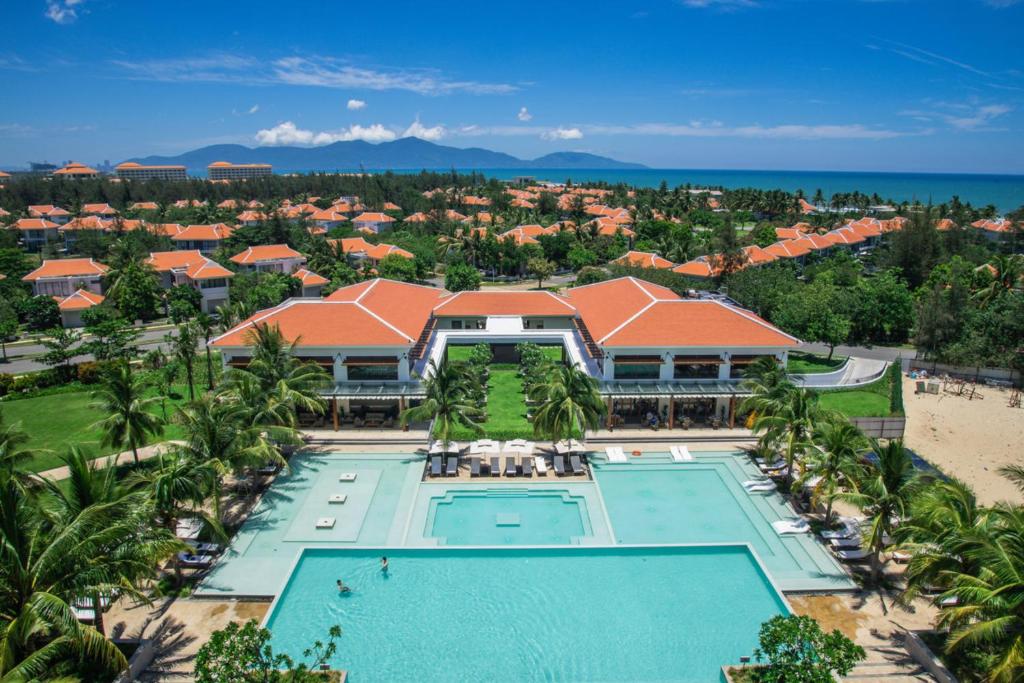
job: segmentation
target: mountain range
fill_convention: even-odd
[[[216,161],[228,161],[234,163],[270,163],[276,172],[349,171],[362,168],[380,170],[461,169],[644,169],[645,165],[625,162],[583,152],[556,152],[531,160],[520,159],[511,155],[481,148],[459,148],[441,145],[417,138],[409,137],[392,141],[373,144],[362,141],[344,141],[318,147],[300,147],[282,146],[253,148],[232,144],[211,145],[173,156],[151,156],[129,159],[142,164],[164,165],[168,164],[185,165],[189,171],[197,174],[205,173],[207,165]]]

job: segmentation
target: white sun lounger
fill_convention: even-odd
[[[771,480],[758,481],[754,480],[751,480],[743,483],[744,489],[749,493],[765,493],[777,490],[777,484]]]
[[[620,447],[606,447],[606,454],[609,462],[613,462],[620,463],[628,461],[622,448]]]
[[[357,477],[357,473],[343,473],[339,475],[339,482],[354,482]]]
[[[548,469],[546,465],[546,459],[542,456],[534,456],[534,466],[537,472],[538,476],[546,476]]]
[[[837,558],[843,561],[852,562],[862,561],[870,558],[871,552],[867,550],[860,549],[856,550],[838,550],[834,552]]]
[[[692,461],[694,459],[692,455],[689,451],[687,445],[671,445],[670,451],[673,461],[680,462]]]
[[[777,520],[772,522],[772,526],[776,531],[780,535],[809,533],[810,529],[810,525],[804,518],[794,519]]]
[[[852,538],[834,539],[829,540],[830,547],[837,550],[849,550],[861,548],[861,539],[857,537],[850,537]]]
[[[323,517],[317,519],[316,524],[316,529],[331,529],[335,526],[336,518],[332,517]]]
[[[829,530],[819,532],[819,536],[825,540],[850,538],[859,534],[859,525],[854,521],[850,519],[843,519],[841,529]]]
[[[346,494],[331,494],[328,500],[329,504],[344,504],[348,498]]]

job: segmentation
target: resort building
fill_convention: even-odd
[[[0,171],[0,185],[5,185],[10,182],[11,174],[1,171]]]
[[[44,260],[40,266],[22,278],[23,281],[31,283],[34,295],[39,296],[68,297],[80,289],[99,295],[102,291],[101,278],[110,270],[107,266],[90,258],[74,258],[70,259]]]
[[[187,180],[187,174],[185,165],[144,165],[134,162],[125,162],[115,166],[115,173],[118,178],[125,180],[148,181],[148,180],[181,181]]]
[[[286,245],[264,245],[252,246],[232,256],[230,260],[239,266],[240,270],[254,272],[274,272],[291,274],[306,264],[306,258],[299,252]]]
[[[353,225],[356,230],[373,233],[375,234],[391,227],[396,220],[385,213],[375,212],[364,212],[352,219]]]
[[[264,177],[272,175],[272,168],[270,164],[235,164],[224,161],[218,161],[208,165],[208,176],[209,180],[216,181],[223,180],[230,181],[245,180],[253,178]]]
[[[220,246],[222,242],[230,236],[233,230],[230,226],[223,223],[202,225],[190,225],[183,228],[171,237],[176,249],[189,250],[197,250],[205,254],[211,254]]]
[[[82,312],[99,305],[105,300],[104,296],[85,289],[79,289],[67,297],[58,299],[58,308],[60,312],[62,328],[74,328],[83,327],[85,323],[82,318]]]
[[[60,207],[52,205],[30,205],[27,210],[30,218],[43,218],[58,224],[63,224],[69,221],[71,217],[71,213]]]
[[[215,312],[217,307],[227,302],[229,281],[235,274],[196,250],[188,251],[153,252],[146,261],[160,276],[161,286],[165,289],[180,285],[186,285],[198,290],[201,295],[201,311],[209,313]]]
[[[564,296],[546,292],[465,292],[452,294],[440,289],[378,279],[342,288],[322,300],[292,299],[255,315],[211,342],[229,366],[246,366],[251,351],[249,334],[256,324],[277,326],[288,340],[297,341],[296,355],[325,367],[335,384],[324,393],[331,398],[333,427],[368,412],[395,420],[399,411],[424,397],[420,377],[429,377],[432,362],[441,362],[450,346],[486,343],[500,362],[518,361],[517,343],[527,341],[559,348],[564,361],[580,367],[597,380],[608,405],[608,427],[640,424],[654,414],[667,426],[692,423],[735,425],[737,400],[747,392],[740,384],[748,365],[764,355],[782,361],[799,341],[750,312],[718,299],[681,298],[670,289],[628,277],[569,289]]]
[[[327,285],[330,281],[322,276],[304,267],[300,267],[292,273],[292,277],[300,281],[301,285],[301,296],[304,298],[321,298],[323,287]]]
[[[338,240],[328,240],[329,244],[336,245],[340,244],[345,255],[351,258],[358,265],[366,262],[371,266],[375,266],[388,255],[396,255],[411,259],[415,257],[412,253],[399,247],[385,243],[371,244],[361,237],[351,237]]]
[[[29,251],[39,251],[48,242],[57,240],[59,224],[44,218],[25,218],[16,220],[11,227],[20,232],[22,244]]]
[[[614,264],[633,267],[647,268],[668,269],[674,268],[675,264],[653,252],[629,251],[623,256],[613,261]]]
[[[52,175],[56,177],[67,179],[89,179],[99,177],[99,172],[83,164],[76,162],[70,162],[62,168],[53,171]]]

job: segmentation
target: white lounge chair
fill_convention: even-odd
[[[684,462],[691,461],[694,459],[692,455],[689,451],[687,445],[672,445],[670,451],[673,461],[678,462]]]
[[[871,555],[871,551],[860,549],[855,550],[838,550],[834,553],[839,560],[847,562],[855,562],[867,560]]]
[[[781,535],[796,534],[802,534],[810,532],[810,526],[806,519],[799,518],[797,519],[786,519],[773,521],[772,525],[776,532]]]
[[[538,476],[546,476],[548,469],[546,465],[546,459],[542,456],[534,456],[534,465],[537,472]]]
[[[860,534],[859,525],[855,520],[846,518],[841,520],[842,525],[839,529],[831,530],[827,530],[819,532],[819,536],[823,539],[827,540],[836,539],[844,539],[856,536]]]
[[[346,494],[331,494],[328,500],[329,504],[344,504],[348,498]]]
[[[772,492],[777,490],[777,485],[773,480],[767,479],[769,480],[759,481],[752,480],[743,483],[744,489],[749,493],[765,493]]]
[[[336,518],[332,517],[323,517],[317,519],[316,524],[316,529],[331,529],[335,526]]]
[[[613,447],[606,447],[606,454],[609,462],[614,462],[619,463],[628,461],[626,455],[621,447]]]
[[[834,539],[829,540],[830,547],[837,550],[849,550],[861,548],[861,539],[858,537],[850,537],[852,538]]]
[[[357,477],[357,473],[343,473],[339,475],[339,482],[354,482]]]

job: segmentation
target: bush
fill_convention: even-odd
[[[447,267],[445,274],[445,289],[451,292],[478,290],[480,288],[481,278],[477,269],[467,264],[461,263],[455,263]]]
[[[57,302],[50,296],[35,296],[22,301],[20,305],[22,316],[28,328],[33,331],[41,331],[60,326],[61,319]]]
[[[4,396],[11,392],[15,378],[13,375],[6,373],[0,373],[0,396]]]
[[[77,370],[77,378],[79,382],[86,385],[99,383],[103,374],[116,363],[112,361],[87,361],[78,365]]]
[[[575,286],[582,286],[601,282],[607,280],[609,276],[603,269],[591,266],[587,266],[580,269],[574,283]]]
[[[827,633],[823,631],[817,621],[810,617],[794,615],[784,616],[779,615],[762,624],[759,635],[759,646],[754,653],[758,662],[765,661],[768,665],[754,670],[754,679],[763,683],[832,683],[834,674],[846,676],[866,655],[863,649],[837,630]]]

